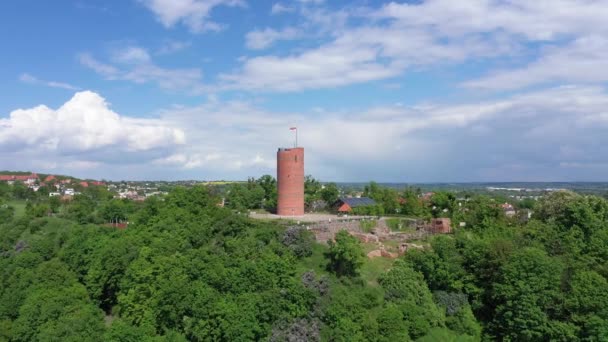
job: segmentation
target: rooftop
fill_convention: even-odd
[[[352,208],[357,207],[367,206],[376,205],[376,203],[373,199],[366,197],[362,197],[360,198],[340,198],[340,201],[347,204]]]

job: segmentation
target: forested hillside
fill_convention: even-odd
[[[358,241],[346,233],[340,233],[330,246],[316,244],[306,230],[264,221],[256,221],[216,205],[220,201],[207,187],[176,188],[165,198],[150,198],[139,206],[88,193],[54,211],[47,199],[29,204],[22,214],[15,213],[9,202],[0,203],[0,275],[0,341],[239,341],[261,340],[282,341],[434,341],[525,340],[600,341],[608,339],[608,203],[603,199],[559,191],[536,204],[534,218],[525,225],[504,219],[487,200],[472,199],[461,219],[471,223],[450,235],[433,237],[429,249],[409,251],[374,281],[362,278],[361,269],[368,262]],[[104,216],[112,220],[118,215],[131,223],[123,230],[97,224]]]

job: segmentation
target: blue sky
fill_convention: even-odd
[[[400,2],[307,0],[273,1],[229,0],[22,1],[0,2],[0,94],[0,169],[28,170],[107,179],[238,179],[275,172],[275,148],[292,144],[291,126],[298,126],[300,144],[306,148],[307,172],[327,181],[397,181],[401,182],[506,181],[606,181],[608,112],[608,1],[604,0],[473,0],[462,2],[435,0]]]

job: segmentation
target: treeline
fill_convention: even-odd
[[[93,223],[97,224],[127,222],[130,216],[134,214],[142,204],[131,200],[114,198],[115,193],[110,192],[104,186],[94,186],[84,187],[74,184],[74,188],[81,193],[64,200],[61,196],[49,196],[50,188],[42,186],[36,192],[19,181],[10,186],[4,182],[0,182],[0,218],[9,221],[14,217],[16,212],[14,204],[25,205],[25,214],[28,219],[47,217],[56,217],[70,220],[82,224]]]
[[[393,215],[424,218],[439,217],[451,217],[455,219],[461,219],[458,215],[462,213],[468,201],[481,199],[486,202],[492,202],[494,207],[500,211],[498,205],[508,200],[500,196],[492,198],[475,195],[467,192],[459,193],[444,191],[439,191],[426,198],[420,188],[410,187],[402,190],[381,186],[375,182],[371,182],[363,188],[362,192],[346,192],[334,183],[323,183],[308,174],[305,178],[304,185],[305,207],[307,212],[323,211],[330,212],[336,209],[335,204],[340,197],[358,195],[371,198],[378,204],[371,206],[355,208],[352,213],[364,215]],[[268,174],[257,179],[251,177],[246,182],[232,183],[222,188],[222,193],[225,198],[226,207],[240,211],[256,209],[263,209],[270,212],[275,212],[277,203],[277,180]],[[535,201],[527,200],[513,202],[519,208],[533,208]],[[475,208],[478,203],[472,203],[471,207]],[[457,197],[462,197],[460,202]]]
[[[488,216],[495,220],[504,219],[504,212],[500,205],[507,202],[513,205],[515,209],[533,209],[537,201],[529,198],[518,200],[511,199],[501,195],[490,196],[464,191],[457,192],[444,190],[424,193],[420,187],[410,187],[400,190],[394,188],[381,186],[375,182],[371,182],[363,187],[362,196],[374,199],[377,205],[372,208],[363,208],[362,214],[403,216],[419,218],[445,217],[450,218],[455,222],[468,222],[475,224],[484,217]],[[520,216],[514,219],[521,219]]]
[[[246,183],[232,183],[226,187],[224,196],[226,201],[226,207],[233,209],[243,211],[250,209],[263,209],[272,212],[276,212],[277,200],[277,181],[273,176],[265,175],[257,179],[250,177]],[[304,182],[305,206],[307,211],[329,210],[333,204],[337,201],[340,193],[336,183],[323,184],[312,176],[307,175]]]
[[[493,207],[478,201],[474,202],[475,213],[470,213],[467,229],[458,231],[454,237],[438,236],[432,242],[432,249],[408,252],[404,260],[422,274],[430,290],[445,297],[450,306],[458,307],[462,302],[469,303],[477,319],[483,324],[485,339],[512,341],[608,341],[608,202],[600,197],[578,195],[570,192],[556,192],[541,200],[536,207],[533,220],[524,225],[513,225],[492,211]]]
[[[365,259],[360,243],[348,234],[342,233],[329,248],[316,244],[308,231],[297,228],[288,229],[269,223],[253,221],[228,209],[217,207],[219,198],[204,187],[178,188],[163,199],[150,198],[131,215],[129,228],[121,230],[59,217],[15,217],[1,224],[0,275],[0,340],[17,341],[147,341],[208,341],[292,340],[383,341],[405,340],[437,336],[460,336],[473,341],[480,329],[473,316],[462,314],[463,328],[454,325],[440,302],[436,301],[419,273],[406,263],[399,263],[379,280],[381,286],[371,286],[361,278],[359,270]]]
[[[608,201],[595,197],[557,191],[536,204],[533,218],[528,223],[506,219],[491,199],[476,196],[466,202],[466,210],[451,208],[468,224],[451,235],[432,237],[429,249],[411,250],[377,278],[364,277],[362,270],[369,263],[358,240],[343,231],[327,246],[316,244],[308,230],[252,220],[234,210],[218,207],[221,196],[208,187],[178,188],[163,198],[152,197],[128,210],[129,228],[121,230],[96,224],[95,219],[112,200],[86,193],[88,205],[76,202],[82,209],[70,209],[71,203],[55,216],[7,215],[0,225],[0,341],[234,341],[266,340],[277,341],[469,341],[492,340],[515,341],[608,341]]]

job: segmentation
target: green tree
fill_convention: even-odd
[[[4,222],[7,223],[11,221],[12,221],[13,217],[14,217],[15,209],[11,206],[5,203],[0,203],[0,222]]]
[[[412,263],[414,269],[422,273],[426,280],[432,290],[455,291],[455,292],[464,291],[475,291],[472,285],[472,276],[467,273],[463,265],[464,259],[457,247],[457,241],[450,237],[440,235],[432,239],[431,243],[432,249],[426,250],[414,250],[407,253],[406,259]]]
[[[61,209],[61,200],[59,196],[51,196],[53,197],[49,197],[49,202],[48,202],[51,212],[55,214],[59,213],[60,207]]]
[[[313,202],[321,198],[321,190],[322,186],[320,182],[316,179],[310,175],[306,175],[304,182],[305,204],[306,207],[310,207]]]
[[[474,337],[466,335],[460,335],[448,329],[444,328],[433,328],[429,330],[428,334],[420,338],[416,339],[416,342],[433,342],[437,341],[448,342],[473,342],[477,340]]]
[[[432,295],[424,280],[423,275],[414,270],[409,263],[399,260],[395,262],[392,269],[379,278],[379,282],[385,291],[385,297],[388,301],[396,304],[402,312],[405,320],[409,322],[409,337],[416,338],[423,336],[433,327],[442,327],[446,324],[444,316],[433,300]]]
[[[329,249],[327,256],[329,260],[328,269],[330,270],[339,276],[348,276],[350,277],[357,276],[360,268],[362,266],[365,255],[358,239],[350,235],[347,231],[342,230],[336,234],[335,241],[329,241]]]
[[[226,194],[226,206],[229,208],[241,211],[243,211],[247,209],[249,205],[248,200],[248,191],[246,187],[242,185],[237,183],[232,183],[228,188]]]
[[[32,218],[36,218],[48,216],[52,212],[48,204],[45,203],[33,204],[30,201],[26,206],[26,215]]]
[[[68,338],[73,341],[98,341],[103,333],[103,323],[101,311],[87,302],[88,298],[86,292],[82,286],[75,285],[67,287],[35,290],[29,294],[19,311],[19,317],[14,323],[14,341],[31,341],[35,340],[42,341],[64,340]]]
[[[0,182],[0,200],[5,200],[10,198],[12,194],[11,193],[11,186],[6,182]]]
[[[433,194],[430,201],[433,208],[432,212],[435,217],[449,217],[453,211],[455,204],[455,197],[453,193],[442,191],[438,191]]]
[[[117,298],[120,290],[120,284],[123,279],[127,269],[133,260],[137,257],[138,249],[138,240],[134,241],[126,238],[123,234],[117,232],[110,236],[97,239],[92,251],[88,251],[90,259],[78,258],[78,253],[69,259],[77,263],[87,260],[89,264],[86,270],[81,271],[84,275],[85,284],[92,298],[97,301],[98,305],[108,313],[117,302]]]
[[[264,207],[264,198],[265,194],[264,190],[261,186],[250,180],[250,182],[246,185],[235,183],[229,186],[226,196],[227,206],[232,209],[243,211],[250,209],[256,209]]]
[[[339,190],[336,184],[334,183],[327,183],[321,191],[320,197],[330,206],[335,203],[338,199],[339,195]]]
[[[569,191],[556,191],[558,192],[553,192],[539,200],[535,209],[534,217],[542,221],[554,220],[561,221],[564,215],[566,214],[568,205],[578,199],[579,195]]]
[[[452,217],[455,222],[466,222],[466,229],[478,232],[482,232],[490,230],[500,226],[503,223],[505,216],[501,208],[490,198],[486,196],[476,196],[467,201],[464,206],[459,207],[457,211],[453,213]]]
[[[300,258],[310,256],[312,253],[314,243],[314,238],[313,234],[302,227],[291,227],[286,229],[283,235],[281,240],[283,244],[293,252],[296,256]]]
[[[341,284],[333,284],[329,290],[328,299],[330,300],[322,315],[326,328],[322,330],[322,341],[360,341],[373,340],[378,337],[378,324],[375,319],[369,319],[370,314],[381,302],[381,292],[376,289],[367,288],[350,283],[347,281]],[[386,324],[388,325],[390,319],[386,318]]]
[[[388,342],[393,341],[409,341],[410,339],[408,332],[409,330],[409,323],[404,319],[404,315],[399,306],[393,303],[388,303],[379,314],[377,319],[378,323],[378,331],[380,336],[378,341],[384,341]]]
[[[502,279],[494,285],[494,299],[497,305],[495,318],[492,326],[497,335],[514,340],[531,340],[547,338],[563,340],[569,340],[575,337],[575,328],[569,323],[563,323],[556,320],[561,310],[560,303],[561,294],[560,289],[563,266],[558,260],[550,258],[545,252],[534,248],[525,248],[513,254],[509,260],[502,268]]]
[[[536,200],[535,200],[531,198],[525,198],[523,199],[517,203],[517,207],[521,209],[534,209],[534,208],[536,204]]]
[[[264,190],[264,208],[267,210],[272,210],[276,209],[277,201],[277,182],[275,178],[269,175],[264,175],[256,181]]]
[[[460,334],[472,336],[478,341],[481,337],[481,327],[473,314],[466,295],[461,293],[450,293],[442,291],[434,292],[434,297],[437,304],[445,309],[446,319],[446,326],[451,330]]]
[[[105,333],[104,337],[104,341],[119,342],[137,342],[141,341],[152,340],[152,337],[155,335],[155,331],[141,327],[128,324],[124,320],[120,319],[115,319]]]
[[[35,199],[36,196],[34,191],[26,186],[24,183],[20,182],[15,182],[12,186],[12,195],[15,199],[24,200],[31,200]]]
[[[608,281],[596,272],[583,270],[577,270],[570,280],[569,286],[569,290],[566,297],[565,306],[571,314],[570,320],[582,328],[580,333],[580,337],[586,340],[595,340],[600,341],[608,338],[608,298],[605,293],[608,293]]]
[[[130,210],[129,205],[131,202],[127,200],[113,199],[102,204],[99,213],[102,218],[104,222],[118,222],[127,221]]]
[[[59,340],[82,341],[98,341],[103,333],[103,319],[102,312],[92,304],[84,287],[76,281],[75,275],[69,270],[65,264],[53,258],[53,260],[38,265],[32,284],[28,290],[28,294],[23,303],[19,308],[19,317],[15,320],[13,328],[15,341],[54,341]]]
[[[83,224],[90,223],[94,222],[95,218],[95,212],[96,204],[90,197],[83,195],[76,195],[67,207],[65,216],[79,223]]]
[[[400,209],[399,195],[397,191],[393,189],[386,187],[381,186],[375,182],[371,182],[364,187],[363,196],[372,198],[377,202],[382,209],[380,214],[387,213],[394,214],[399,213]]]
[[[422,201],[419,197],[419,193],[411,188],[407,188],[403,193],[401,197],[401,214],[408,216],[423,217],[430,217],[430,213],[429,209]]]

